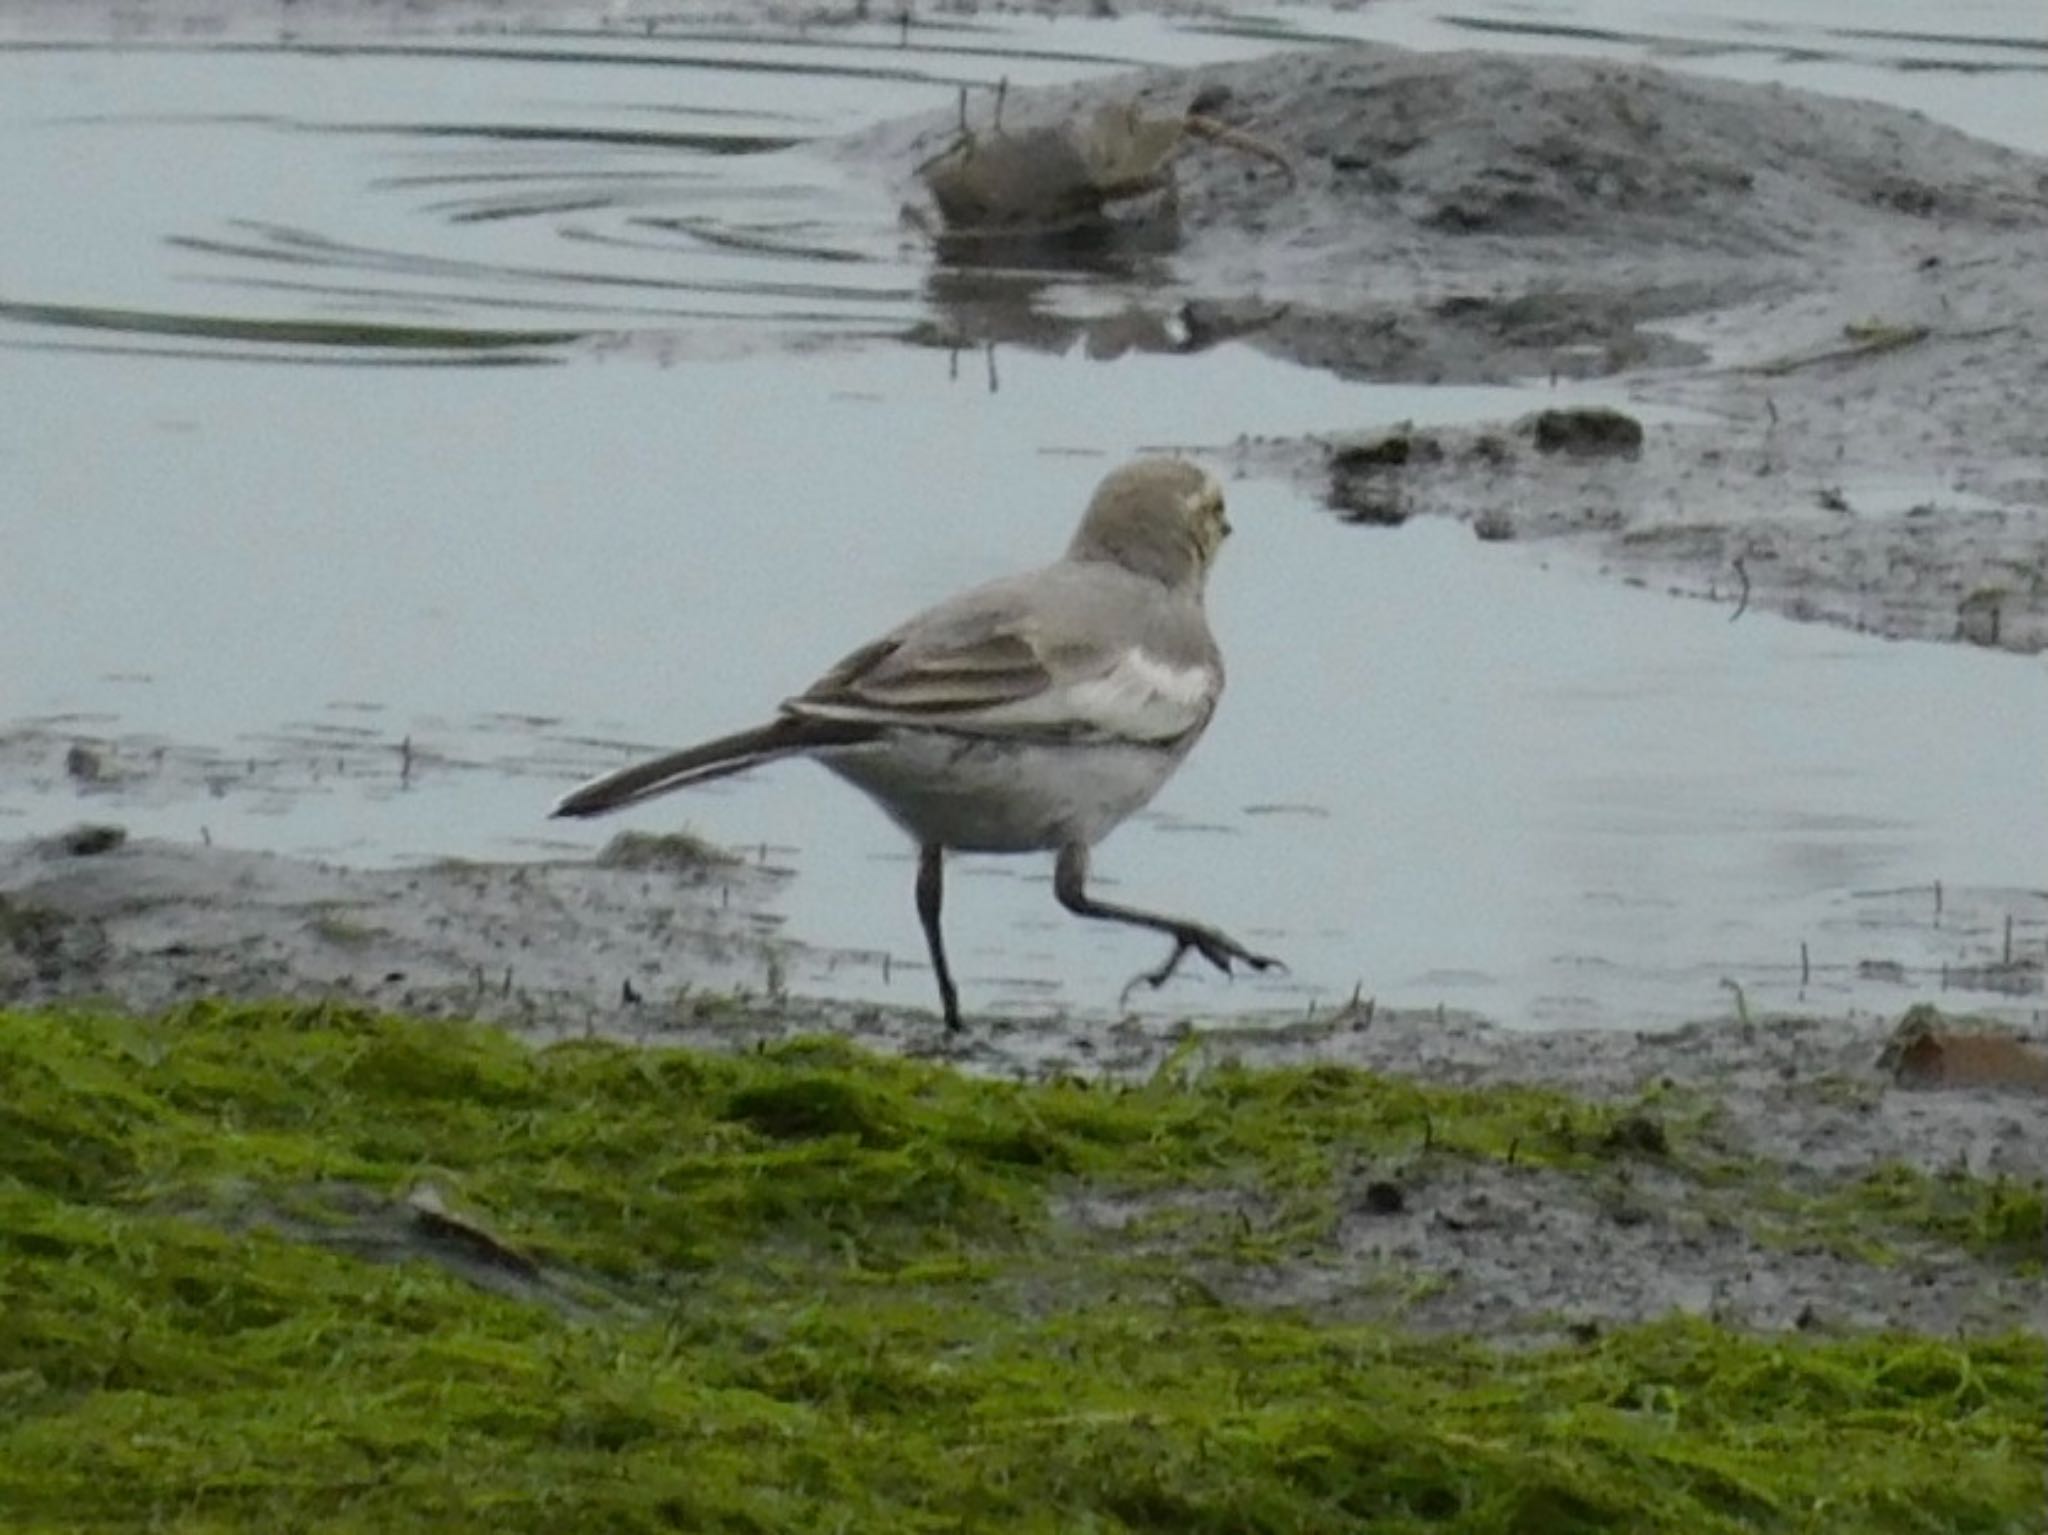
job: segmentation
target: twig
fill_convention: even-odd
[[[1235,128],[1211,118],[1190,113],[1184,120],[1185,131],[1196,136],[1232,147],[1273,164],[1284,173],[1290,184],[1298,183],[1299,175],[1295,163],[1279,149]]]
[[[1740,984],[1733,980],[1725,977],[1720,982],[1721,986],[1731,991],[1734,995],[1739,1023],[1746,1028],[1751,1024],[1751,1020],[1744,991]]]
[[[1739,619],[1746,610],[1750,600],[1751,582],[1746,567],[1744,555],[1736,555],[1731,563],[1741,583],[1738,603],[1730,619],[1731,623]]]

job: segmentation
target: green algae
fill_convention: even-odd
[[[1079,1191],[1162,1198],[1217,1192],[1302,1212],[1282,1241],[1314,1244],[1331,1183],[1370,1158],[1464,1157],[1594,1170],[1642,1138],[1614,1111],[1539,1089],[1450,1089],[1335,1069],[1168,1071],[1142,1085],[993,1083],[820,1040],[731,1057],[581,1043],[535,1050],[493,1031],[318,1008],[198,1006],[156,1021],[86,1013],[0,1014],[0,1503],[8,1529],[1528,1531],[2033,1531],[2042,1521],[2040,1339],[1757,1338],[1682,1319],[1547,1348],[1507,1348],[1232,1305],[1052,1213]],[[325,1239],[361,1198],[394,1201],[429,1180],[583,1303],[565,1307],[559,1289],[482,1289],[424,1247],[402,1262],[372,1262]]]
[[[2048,1205],[2042,1185],[2003,1178],[1984,1179],[1960,1170],[1936,1175],[1898,1164],[1887,1164],[1868,1171],[1843,1190],[1815,1201],[1813,1215],[1850,1233],[1898,1233],[1961,1248],[1972,1254],[2006,1260],[2027,1271],[2038,1272],[2048,1255]]]
[[[599,866],[633,870],[666,870],[674,872],[693,872],[739,865],[742,860],[736,854],[686,830],[664,833],[630,830],[616,834],[600,851],[596,860]]]

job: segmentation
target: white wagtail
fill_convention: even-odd
[[[810,755],[872,798],[920,847],[916,902],[949,1029],[962,1027],[957,994],[944,951],[940,922],[944,852],[1056,852],[1054,891],[1059,904],[1076,914],[1168,933],[1176,946],[1162,965],[1136,978],[1159,987],[1191,949],[1227,975],[1236,960],[1261,971],[1276,964],[1210,925],[1097,900],[1086,891],[1091,847],[1152,798],[1205,731],[1224,685],[1224,667],[1203,606],[1206,576],[1229,529],[1221,486],[1206,472],[1176,459],[1144,459],[1119,468],[1101,481],[1063,558],[1051,565],[963,592],[850,654],[764,725],[626,767],[576,789],[555,806],[555,816],[595,816],[786,756]]]

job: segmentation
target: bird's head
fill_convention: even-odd
[[[1109,474],[1097,488],[1070,547],[1069,558],[1108,561],[1157,580],[1168,587],[1201,592],[1209,569],[1230,530],[1222,487],[1212,475],[1189,462],[1167,458],[1145,458],[1123,466]]]

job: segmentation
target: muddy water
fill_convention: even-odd
[[[0,50],[0,199],[40,214],[0,227],[1,727],[0,834],[30,834],[98,814],[146,832],[373,861],[575,850],[597,839],[539,819],[558,786],[627,752],[746,724],[836,655],[920,602],[1057,549],[1093,479],[1133,449],[1394,421],[1481,421],[1571,394],[1348,386],[1232,348],[1184,359],[1024,349],[951,354],[900,339],[962,298],[897,224],[894,204],[804,143],[951,98],[960,80],[1057,81],[1153,58],[1235,57],[1273,45],[1263,29],[1177,29],[1143,20],[809,40],[535,38],[307,51],[230,47]],[[1281,486],[1244,482],[1214,604],[1235,680],[1213,735],[1151,814],[1113,839],[1099,861],[1125,898],[1188,907],[1285,954],[1289,975],[1225,989],[1191,979],[1163,1006],[1305,1008],[1365,988],[1391,1003],[1467,1005],[1514,1023],[1670,1021],[1725,1010],[1735,981],[1753,1005],[1887,1006],[1999,951],[2010,912],[2022,945],[2044,941],[2040,902],[2009,894],[2048,868],[2048,815],[2037,794],[2048,686],[2038,662],[1872,642],[1604,586],[1436,526],[1372,533],[1335,527]],[[851,792],[796,764],[644,812],[796,869],[780,907],[789,936],[841,956],[797,967],[797,987],[923,1002],[905,851]],[[978,861],[953,884],[956,957],[973,1006],[1103,1008],[1150,948],[1060,917],[1035,863]],[[1993,44],[1755,38],[1733,13],[1696,31],[1712,68],[1811,70],[1814,40],[1866,90],[1940,109],[1939,72],[1885,67],[1934,51],[2023,63],[2030,54]],[[1113,315],[1142,291],[1143,272],[1014,277],[971,296],[1032,315]],[[1416,42],[1671,51],[1666,34],[1576,39],[1565,11],[1514,34],[1397,10]],[[70,739],[109,741],[107,783],[81,786],[61,766]],[[2010,71],[1967,93],[1976,106],[2039,85]]]

